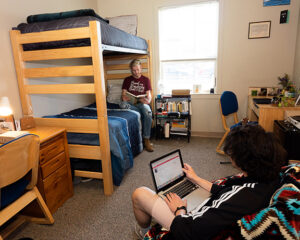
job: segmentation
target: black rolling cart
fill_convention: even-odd
[[[176,96],[159,98],[155,98],[155,132],[156,138],[169,138],[176,135],[179,136],[183,136],[187,137],[188,142],[190,141],[191,129],[191,96],[189,95],[187,96]]]

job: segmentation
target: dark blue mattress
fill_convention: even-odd
[[[41,32],[44,31],[64,29],[73,28],[85,27],[89,26],[89,21],[98,21],[101,26],[101,36],[102,44],[112,46],[121,47],[140,50],[147,50],[148,45],[146,40],[123,31],[111,25],[104,21],[102,21],[95,17],[91,16],[84,16],[80,17],[74,17],[43,22],[26,23],[22,23],[18,25],[15,29],[20,30],[21,33]],[[29,50],[46,49],[67,47],[90,46],[90,39],[78,39],[76,40],[72,40],[56,41],[40,43],[28,44],[23,44],[24,51]]]
[[[123,177],[126,171],[133,166],[133,157],[140,153],[143,149],[141,131],[140,114],[134,111],[125,109],[118,109],[116,105],[108,104],[108,117],[109,135],[111,155],[113,180],[115,185],[120,185]],[[97,111],[95,104],[92,104],[85,107],[75,109],[71,111],[56,115],[46,116],[46,118],[65,118],[88,119],[97,119]],[[69,144],[92,145],[99,146],[99,138],[98,134],[68,133],[67,136]],[[82,163],[77,160],[74,160],[78,168],[73,166],[74,169],[97,171],[101,171],[101,166],[99,169],[99,161],[93,161],[93,164],[86,160]],[[91,166],[96,163],[95,167]],[[90,166],[86,166],[87,163]]]

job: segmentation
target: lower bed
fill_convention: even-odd
[[[119,186],[124,176],[125,172],[133,166],[133,158],[140,153],[143,149],[141,131],[140,113],[126,109],[121,109],[115,104],[108,103],[107,107],[109,134],[112,170],[113,181],[115,185]],[[45,118],[64,118],[87,119],[97,119],[97,113],[96,104],[94,103],[87,106],[63,113],[57,115],[45,116]],[[88,145],[99,146],[99,138],[98,134],[72,133],[67,133],[68,143],[71,144]],[[99,161],[82,159],[71,159],[71,163],[72,169],[81,170],[98,171],[102,170]]]

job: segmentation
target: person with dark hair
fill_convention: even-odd
[[[152,111],[150,107],[151,99],[152,99],[151,92],[152,89],[150,79],[142,75],[142,64],[139,59],[135,59],[130,62],[129,67],[132,75],[124,79],[122,87],[122,101],[120,107],[124,109],[130,109],[139,112],[141,116],[142,126],[142,132],[145,149],[150,152],[154,151],[152,143],[150,141],[150,137],[152,122]],[[138,98],[138,102],[134,104],[130,102],[130,98],[127,93],[128,92],[136,96],[141,95],[145,95],[145,97]]]
[[[272,133],[267,133],[263,128],[258,125],[248,125],[235,127],[228,135],[225,141],[224,151],[231,159],[232,165],[243,172],[239,177],[229,177],[228,180],[220,185],[214,184],[197,176],[192,167],[185,163],[183,169],[188,179],[206,190],[211,192],[211,197],[191,212],[186,211],[187,202],[174,193],[170,193],[163,199],[150,189],[145,187],[141,187],[135,190],[132,195],[133,209],[135,217],[140,228],[136,230],[137,234],[143,235],[149,228],[152,218],[169,231],[167,239],[209,239],[218,234],[221,230],[225,229],[242,217],[260,210],[268,206],[270,200],[273,194],[280,186],[280,179],[279,175],[281,167],[286,163],[287,154],[283,148],[274,137]]]

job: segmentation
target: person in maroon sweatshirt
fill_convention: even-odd
[[[124,109],[130,109],[139,112],[141,116],[142,126],[142,131],[145,148],[148,152],[153,152],[153,146],[150,141],[151,128],[152,124],[152,112],[150,107],[151,99],[152,99],[151,92],[152,89],[150,79],[142,75],[142,70],[141,61],[135,58],[130,64],[130,68],[132,75],[124,79],[122,87],[122,101],[120,107]],[[138,98],[138,101],[134,104],[130,102],[130,97],[126,94],[128,92],[136,96],[141,95],[145,95],[144,97]]]

